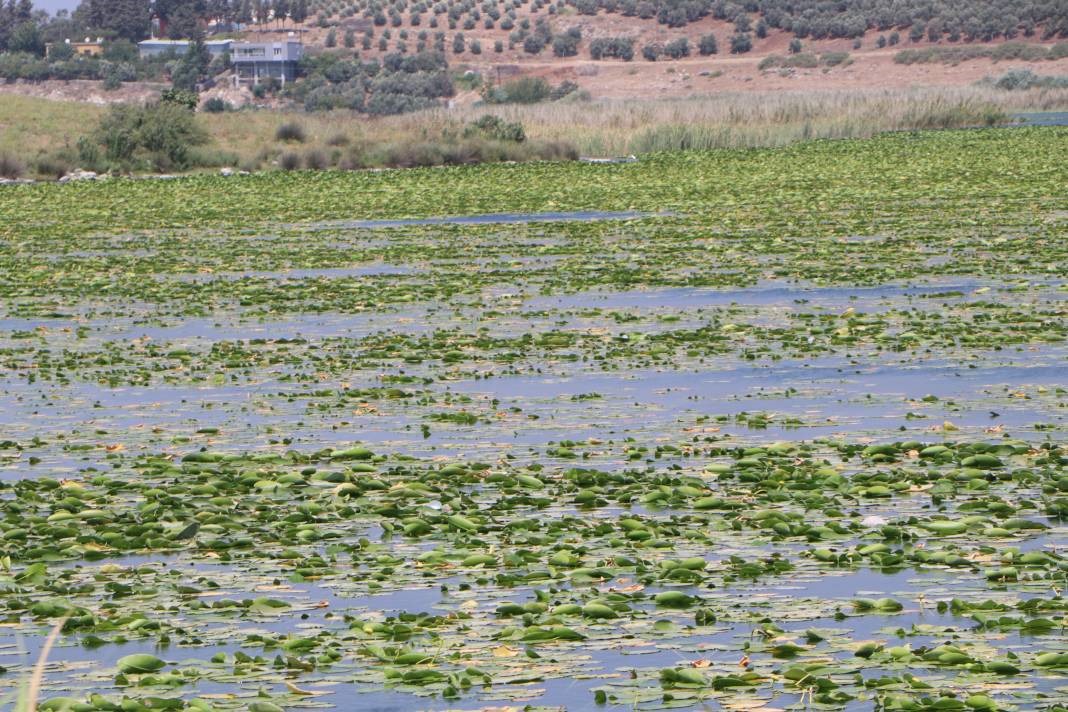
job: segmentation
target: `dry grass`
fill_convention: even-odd
[[[698,148],[776,146],[807,139],[867,137],[883,131],[916,128],[942,128],[983,125],[1017,111],[1062,110],[1068,108],[1068,90],[1001,91],[987,87],[811,92],[740,92],[673,100],[604,100],[588,103],[554,103],[531,105],[469,106],[435,109],[397,117],[369,118],[342,112],[296,116],[280,112],[243,112],[205,117],[220,145],[245,157],[276,149],[273,138],[279,125],[296,120],[304,127],[309,145],[325,146],[343,135],[356,142],[395,142],[431,140],[447,132],[458,132],[462,125],[488,112],[523,124],[530,139],[570,142],[586,155],[614,155],[666,148],[657,138],[665,131],[703,137]]]
[[[36,712],[48,657],[69,616],[67,615],[57,622],[43,643],[40,653],[28,680],[24,692],[19,698],[15,706],[16,712]]]
[[[439,141],[442,136],[458,135],[465,124],[488,112],[523,124],[530,139],[569,142],[585,155],[618,155],[664,149],[775,146],[812,138],[859,138],[890,130],[971,126],[999,121],[1013,111],[1068,110],[1068,89],[1036,89],[1009,93],[985,85],[954,88],[725,93],[674,100],[603,100],[594,102],[440,108],[397,117],[370,118],[347,112],[308,115],[302,112],[255,110],[201,115],[200,119],[214,139],[214,150],[236,155],[244,168],[271,166],[289,148],[276,138],[280,125],[297,122],[306,134],[305,148],[331,154],[331,146],[402,144]],[[6,95],[0,106],[0,153],[6,150],[32,166],[43,151],[73,143],[103,112],[101,106]]]

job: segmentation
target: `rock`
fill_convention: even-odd
[[[638,161],[637,157],[633,155],[623,157],[580,157],[578,161],[582,162],[598,164],[610,164],[633,163]]]
[[[60,182],[66,182],[88,180],[95,180],[99,179],[98,174],[92,171],[77,169],[59,179]]]

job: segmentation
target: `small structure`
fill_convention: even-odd
[[[284,42],[234,42],[230,58],[234,68],[234,83],[236,87],[244,83],[255,85],[269,78],[277,79],[283,84],[296,78],[298,64],[303,55],[303,43],[291,37]]]
[[[68,38],[65,40],[65,44],[71,47],[75,54],[85,56],[98,56],[103,53],[104,45],[102,37],[95,40],[87,37],[82,41],[73,41]],[[50,43],[46,45],[46,56],[51,55],[53,45]]]
[[[160,56],[166,54],[183,55],[187,53],[191,44],[190,40],[179,40],[152,38],[138,43],[139,54],[142,59]],[[216,58],[232,51],[233,40],[225,39],[221,40],[210,40],[203,42],[211,57]]]

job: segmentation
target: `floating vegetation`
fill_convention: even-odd
[[[885,136],[865,142],[813,142],[781,150],[663,154],[630,165],[536,164],[370,173],[303,173],[214,178],[9,187],[0,203],[0,357],[4,431],[0,435],[0,585],[5,613],[0,641],[0,700],[14,706],[53,628],[59,632],[44,667],[40,710],[211,710],[515,708],[1009,710],[1068,709],[1066,388],[1068,132],[1059,127]],[[508,221],[423,219],[507,212]]]

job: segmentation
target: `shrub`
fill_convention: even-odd
[[[24,165],[15,157],[6,153],[0,153],[0,177],[11,179],[17,179],[21,177],[25,169]]]
[[[618,58],[624,61],[632,61],[634,54],[634,39],[627,37],[615,37],[613,38],[598,38],[591,41],[589,47],[591,59],[598,60],[612,58]]]
[[[299,124],[295,122],[287,122],[278,126],[275,135],[276,140],[282,141],[303,143],[306,139],[306,135],[303,127]]]
[[[580,35],[576,36],[570,33],[554,35],[552,45],[554,56],[561,57],[569,57],[578,55],[578,48],[580,40]]]
[[[651,43],[642,47],[642,54],[643,58],[649,61],[656,61],[663,53],[663,47],[658,43]]]
[[[301,164],[300,156],[294,152],[285,152],[279,157],[278,161],[279,167],[287,171],[297,170]]]
[[[351,140],[345,133],[336,133],[329,137],[326,142],[326,145],[334,147],[350,145]]]
[[[698,44],[698,48],[700,55],[705,56],[714,55],[718,53],[718,44],[715,35],[711,34],[708,34],[701,37]]]
[[[742,54],[751,51],[752,47],[752,42],[748,33],[737,33],[731,37],[730,46],[731,44],[731,54]]]
[[[326,155],[320,150],[313,149],[305,153],[304,158],[304,167],[311,170],[323,170],[329,166],[329,162]]]
[[[529,34],[523,41],[523,47],[525,52],[529,54],[536,55],[540,53],[545,48],[545,42],[542,36],[538,34]]]
[[[549,99],[553,101],[558,101],[580,90],[579,87],[576,83],[566,79],[565,81],[553,88],[550,93]]]
[[[678,59],[689,56],[690,52],[689,40],[685,37],[681,37],[667,43],[663,48],[664,54],[673,59]]]
[[[328,48],[332,48],[336,47],[337,43],[336,31],[334,29],[330,29],[327,34],[325,40],[325,46]]]
[[[198,96],[196,92],[175,88],[170,88],[161,92],[160,98],[160,102],[170,104],[191,110],[196,108],[199,101]]]
[[[34,172],[39,176],[58,179],[62,177],[68,173],[71,166],[62,156],[54,154],[46,154],[37,158],[34,165]]]
[[[196,122],[193,113],[183,106],[162,101],[153,104],[141,105],[115,105],[103,118],[89,139],[79,142],[80,153],[87,163],[93,162],[101,155],[89,146],[100,146],[105,159],[115,167],[129,169],[147,165],[159,171],[188,168],[192,165],[190,149],[207,141],[207,134]]]
[[[464,133],[464,137],[480,136],[500,141],[523,142],[526,138],[524,130],[520,123],[508,123],[499,117],[487,114],[466,126]]]
[[[209,113],[221,113],[232,110],[232,105],[220,97],[210,97],[204,102],[203,110]]]
[[[802,44],[801,40],[795,37],[796,38],[792,38],[789,44],[789,52],[792,54],[799,54],[802,50]]]
[[[1068,88],[1068,76],[1044,76],[1038,75],[1028,69],[1015,69],[1007,72],[993,83],[995,87],[1006,91],[1021,90],[1036,88]]]
[[[540,77],[523,77],[507,83],[500,87],[492,88],[483,97],[489,103],[510,103],[531,104],[540,102],[548,99],[551,93],[551,88],[547,81]]]
[[[831,67],[850,64],[852,61],[848,52],[842,52],[825,52],[820,57],[820,61],[826,66]]]

